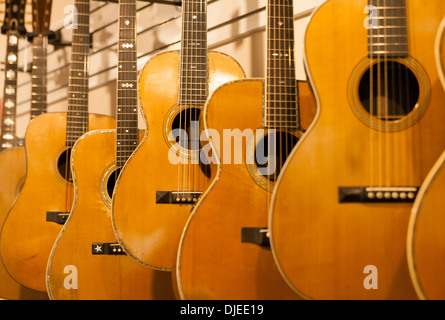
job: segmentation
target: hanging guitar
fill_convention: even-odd
[[[305,47],[305,64],[318,101],[318,112],[314,123],[295,148],[280,175],[273,195],[269,221],[271,247],[277,264],[284,277],[296,292],[309,299],[416,299],[406,260],[406,235],[411,208],[423,180],[445,147],[445,134],[443,127],[445,94],[438,84],[438,76],[434,61],[434,38],[438,26],[445,13],[445,1],[382,0],[329,0],[320,6],[313,15],[306,30]]]
[[[182,299],[296,299],[300,298],[286,283],[277,269],[268,244],[267,221],[271,192],[282,165],[303,131],[302,122],[307,126],[311,120],[308,116],[315,114],[316,106],[313,94],[306,83],[297,81],[295,76],[293,0],[268,0],[267,5],[266,41],[267,45],[267,64],[265,81],[258,79],[245,79],[222,85],[210,97],[204,110],[204,129],[216,130],[221,138],[229,128],[233,133],[238,129],[247,134],[237,143],[241,148],[236,148],[237,142],[227,150],[224,142],[211,138],[212,134],[208,131],[214,154],[219,160],[216,176],[189,218],[182,236],[177,261],[177,278]],[[256,157],[254,162],[251,154],[268,148],[268,164]],[[235,162],[237,152],[242,154],[242,162]],[[304,121],[300,121],[300,108],[304,117]],[[228,161],[227,153],[234,157]]]
[[[47,267],[47,286],[50,297],[57,300],[105,300],[142,299],[146,300],[175,299],[171,272],[157,271],[144,266],[125,254],[116,240],[111,223],[111,199],[114,185],[121,168],[139,143],[137,87],[136,14],[136,0],[119,0],[119,21],[117,100],[117,129],[94,131],[86,134],[79,139],[73,147],[71,155],[75,194],[72,210],[52,250]],[[64,286],[66,278],[71,276],[65,273],[67,265],[75,268],[77,285],[73,288]]]
[[[0,175],[0,225],[2,226],[9,210],[21,189],[26,173],[26,160],[24,148],[17,143],[16,128],[16,114],[18,67],[18,48],[20,37],[25,35],[24,16],[26,1],[6,1],[5,24],[1,31],[6,31],[7,37],[5,83],[3,96],[5,103],[2,114],[0,151]],[[33,22],[34,32],[40,34],[35,39],[33,45],[33,66],[32,75],[33,99],[31,103],[31,120],[40,114],[46,112],[46,70],[45,37],[42,33],[48,32],[51,8],[51,1],[40,1],[33,1]],[[8,273],[1,262],[0,265],[0,298],[13,300],[24,299],[48,299],[47,294],[27,289],[16,282]]]
[[[0,241],[0,248],[3,262],[9,274],[19,283],[29,288],[40,291],[46,291],[46,267],[51,249],[71,209],[74,193],[70,165],[70,155],[72,147],[80,136],[90,130],[111,128],[115,126],[115,119],[102,115],[88,114],[88,83],[89,31],[89,0],[76,0],[74,4],[78,12],[78,25],[73,30],[73,34],[68,94],[68,111],[64,113],[47,113],[35,118],[28,126],[25,137],[25,147],[27,162],[27,175],[22,189],[14,204],[10,210],[3,226]]]
[[[116,236],[126,253],[145,265],[160,270],[171,270],[175,266],[177,250],[182,230],[191,210],[209,184],[208,166],[204,166],[196,157],[199,147],[197,139],[192,140],[192,134],[197,135],[200,127],[196,123],[199,119],[200,113],[209,93],[218,86],[228,81],[244,77],[244,72],[237,62],[227,55],[215,52],[209,52],[207,48],[207,1],[203,0],[196,1],[184,0],[182,4],[182,35],[181,50],[162,53],[150,59],[141,72],[139,81],[140,97],[146,120],[148,130],[143,140],[122,169],[116,184],[113,198],[112,221]],[[186,133],[191,137],[178,142],[174,136],[176,132]]]
[[[4,23],[1,29],[6,38],[5,73],[3,99],[2,117],[0,143],[0,151],[17,146],[16,125],[17,84],[18,66],[18,52],[19,38],[27,34],[24,21],[24,13],[26,4],[25,0],[10,1],[5,2],[5,16]]]
[[[444,254],[445,250],[444,233],[444,214],[443,196],[445,188],[445,152],[443,152],[439,159],[429,173],[422,185],[420,189],[412,210],[408,229],[407,246],[408,263],[412,281],[417,294],[420,299],[445,300],[445,278],[442,271],[445,264]],[[438,31],[436,39],[435,54],[439,77],[443,88],[445,89],[445,19],[443,19]]]

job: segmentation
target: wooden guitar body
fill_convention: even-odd
[[[107,244],[117,244],[111,223],[111,200],[110,195],[115,180],[116,130],[103,130],[88,133],[81,137],[73,147],[72,156],[72,168],[75,190],[73,208],[52,250],[48,264],[47,273],[47,286],[50,297],[57,300],[92,300],[161,299],[174,299],[171,272],[156,271],[144,266],[126,255],[106,251]],[[65,287],[65,279],[68,275],[64,269],[68,266],[76,268],[77,282],[77,288]],[[121,250],[119,246],[115,246],[115,250]]]
[[[179,81],[179,51],[173,51],[160,54],[149,61],[140,74],[140,96],[148,131],[144,139],[124,166],[118,180],[113,199],[112,219],[116,236],[126,253],[146,265],[161,270],[171,270],[175,264],[178,245],[183,228],[193,208],[192,204],[174,204],[156,203],[156,191],[175,191],[179,190],[194,191],[203,191],[210,185],[210,179],[201,172],[199,165],[187,165],[187,169],[183,170],[184,166],[172,164],[169,159],[169,149],[175,143],[168,141],[167,134],[172,130],[174,119],[178,119],[179,109],[186,106],[177,106],[178,88],[175,84]],[[210,93],[218,86],[228,81],[245,77],[242,68],[231,57],[215,52],[209,52],[208,76],[209,89]],[[184,178],[178,179],[179,173]]]
[[[211,139],[211,145],[219,160],[216,175],[210,187],[196,206],[185,227],[179,248],[177,264],[177,275],[181,298],[186,299],[297,299],[300,298],[284,281],[275,265],[270,249],[266,246],[241,241],[241,229],[250,227],[267,229],[267,216],[271,193],[264,178],[257,180],[252,177],[253,166],[246,159],[246,145],[252,143],[255,138],[255,130],[262,128],[264,80],[247,79],[231,82],[218,88],[209,99],[204,110],[204,124],[206,129],[212,129],[219,133],[220,140]],[[253,130],[242,140],[242,163],[235,163],[235,153],[241,150],[235,147],[236,143],[231,143],[231,150],[223,150],[223,130]],[[310,91],[306,84],[300,83],[300,94],[310,96]],[[230,151],[232,156],[231,163],[223,163],[224,154]],[[312,103],[313,111],[316,106],[314,100],[301,101]]]
[[[441,300],[445,299],[445,277],[442,270],[445,268],[445,259],[444,254],[445,250],[444,231],[445,221],[443,197],[445,190],[445,151],[441,156],[432,169],[424,181],[414,204],[409,223],[407,242],[407,248],[408,264],[412,281],[417,294],[420,299],[426,299]],[[445,89],[445,19],[443,19],[436,38],[436,64],[443,88]]]
[[[421,299],[441,300],[445,299],[445,291],[444,289],[445,277],[442,270],[445,265],[444,251],[445,252],[444,230],[445,218],[443,207],[443,197],[445,189],[445,152],[441,157],[425,180],[424,184],[414,205],[409,227],[408,239],[407,243],[408,249],[408,259],[411,275],[416,292]]]
[[[412,201],[397,201],[403,199],[413,199],[419,186],[445,147],[445,136],[441,122],[445,115],[443,104],[445,97],[440,85],[434,63],[433,48],[436,29],[445,12],[445,3],[441,1],[407,1],[409,57],[394,61],[408,66],[419,83],[419,99],[413,111],[395,121],[379,120],[366,114],[357,97],[358,83],[365,66],[369,64],[367,48],[368,31],[363,27],[366,16],[363,12],[369,1],[330,0],[323,4],[313,16],[308,26],[305,43],[305,57],[312,84],[318,98],[318,112],[315,122],[296,147],[281,174],[273,194],[269,223],[271,234],[271,245],[278,267],[292,288],[306,298],[319,299],[415,299],[416,295],[410,279],[406,259],[406,234]],[[349,198],[340,193],[348,188],[376,187],[358,195],[353,191],[356,197]]]
[[[2,229],[0,244],[1,253],[4,265],[10,274],[16,281],[29,288],[40,291],[46,291],[45,271],[51,249],[61,229],[61,224],[47,221],[47,212],[55,212],[70,213],[73,199],[73,184],[62,177],[69,170],[60,157],[67,148],[65,144],[67,113],[47,113],[36,118],[29,124],[25,138],[25,144],[27,172],[25,182],[19,195],[9,212]],[[89,114],[89,126],[90,130],[112,128],[115,124],[115,120],[107,116]],[[61,166],[61,173],[58,168],[58,161]]]
[[[5,150],[0,153],[0,223],[2,226],[10,209],[13,204],[21,189],[26,175],[26,159],[24,147],[17,147]],[[9,274],[2,264],[0,264],[0,298],[14,300],[44,300],[49,298],[46,293],[34,291],[24,287],[15,281]]]

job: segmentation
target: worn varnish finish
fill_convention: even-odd
[[[419,115],[417,122],[406,125],[398,130],[376,130],[358,119],[348,96],[351,91],[349,85],[358,64],[367,58],[367,30],[363,27],[366,16],[363,12],[369,1],[331,0],[322,5],[313,16],[308,26],[305,43],[305,56],[309,74],[319,102],[319,112],[314,124],[296,148],[281,175],[274,193],[270,217],[271,243],[277,264],[288,282],[295,290],[307,298],[320,299],[413,299],[417,298],[409,276],[406,258],[406,239],[408,223],[412,204],[368,204],[360,203],[338,204],[338,187],[379,185],[400,186],[419,186],[445,147],[445,137],[440,119],[444,119],[445,111],[443,104],[445,97],[439,81],[434,61],[434,38],[439,24],[445,12],[445,3],[441,1],[407,1],[408,41],[409,60],[420,64],[427,75],[427,89],[421,88],[420,94],[427,97],[427,103],[422,115],[416,110],[410,115]],[[367,265],[374,265],[378,271],[378,290],[367,290],[364,286],[365,275],[364,270]],[[377,142],[387,141],[387,149]],[[383,162],[381,155],[392,161]]]
[[[47,284],[50,297],[57,300],[64,299],[72,300],[99,299],[111,300],[142,299],[174,299],[173,286],[170,272],[157,271],[142,265],[127,255],[92,255],[92,243],[117,243],[111,224],[111,199],[107,198],[103,184],[107,182],[106,173],[115,166],[116,144],[116,130],[105,130],[88,133],[80,138],[73,148],[72,165],[75,188],[75,198],[70,216],[63,228],[51,253],[48,265],[47,276]],[[68,265],[76,266],[78,273],[78,290],[64,288],[64,280],[67,275],[63,269]]]
[[[7,270],[16,281],[29,288],[40,291],[46,291],[45,273],[49,255],[53,245],[62,227],[58,224],[46,221],[46,215],[48,211],[59,212],[70,212],[73,199],[73,185],[64,181],[56,168],[58,156],[66,149],[66,113],[48,113],[38,117],[32,121],[28,127],[25,138],[25,145],[27,164],[27,171],[25,183],[19,196],[9,212],[2,229],[0,247],[3,261]],[[89,114],[89,130],[94,130],[115,127],[115,120],[108,116]]]
[[[174,191],[178,189],[178,166],[170,163],[168,156],[170,146],[165,137],[170,130],[167,123],[172,112],[177,108],[178,94],[179,51],[171,51],[159,55],[151,59],[142,71],[140,77],[140,97],[147,124],[148,131],[143,141],[125,165],[118,180],[113,199],[113,208],[112,219],[117,238],[128,254],[145,264],[160,269],[172,269],[176,262],[177,249],[182,230],[192,210],[192,205],[180,205],[156,204],[156,191]],[[210,92],[223,83],[244,77],[244,73],[239,64],[230,57],[216,52],[209,52],[208,83]],[[199,170],[198,165],[194,165],[193,171],[196,175],[194,189],[199,190],[204,190],[210,185],[210,180]]]
[[[248,136],[242,143],[243,156],[240,164],[218,164],[215,177],[211,186],[197,205],[187,223],[181,239],[177,265],[177,276],[182,299],[296,299],[300,298],[285,282],[275,265],[270,249],[250,243],[241,243],[241,227],[267,227],[267,217],[271,193],[253,179],[246,163],[246,143],[251,142],[254,136]],[[259,79],[250,79],[237,81],[222,86],[212,95],[205,109],[205,126],[216,130],[222,138],[224,129],[262,129],[264,81]],[[302,114],[302,123],[309,124],[315,105],[314,97],[306,82],[299,82],[300,100],[304,110]],[[218,147],[213,140],[212,149],[221,151],[218,154],[221,163],[224,152],[222,142]],[[232,143],[231,154],[233,155],[235,151]]]

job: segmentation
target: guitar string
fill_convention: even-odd
[[[192,15],[192,19],[190,24],[192,28],[188,44],[189,50],[191,54],[190,59],[188,66],[190,69],[190,73],[191,75],[189,85],[192,89],[189,95],[189,106],[188,110],[189,116],[188,121],[186,125],[188,129],[188,144],[187,157],[188,177],[187,175],[188,185],[186,191],[190,192],[192,187],[191,185],[194,166],[191,160],[192,152],[193,137],[192,126],[193,116],[197,103],[195,100],[198,94],[198,91],[196,79],[196,69],[194,68],[197,64],[196,50],[194,46],[192,41],[196,41],[196,21],[197,19],[196,14],[197,12],[196,7],[196,3],[192,0],[191,5],[192,9],[190,13]],[[188,194],[183,195],[186,200],[188,195]]]
[[[190,152],[189,163],[189,185],[188,190],[189,192],[193,191],[193,179],[195,175],[195,167],[193,159],[194,153],[193,149],[195,141],[194,140],[195,136],[194,135],[195,133],[192,124],[195,119],[196,115],[196,111],[198,106],[196,102],[192,102],[194,103],[190,103],[190,111],[189,130],[190,134],[189,139],[189,148]],[[198,74],[198,64],[199,62],[197,54],[197,37],[198,33],[197,24],[199,20],[198,13],[196,6],[197,3],[193,2],[193,17],[196,17],[195,22],[193,25],[193,33],[191,50],[193,53],[194,60],[190,66],[192,75],[192,79],[195,79]],[[193,93],[191,96],[196,98],[200,89],[197,81],[193,81],[192,84],[193,89]],[[187,196],[190,197],[190,194]]]
[[[286,85],[288,80],[288,64],[285,60],[286,46],[285,30],[286,26],[285,3],[280,1],[279,8],[279,24],[281,26],[278,30],[279,37],[278,40],[278,44],[280,53],[277,57],[279,62],[280,73],[282,73],[279,79],[278,91],[280,94],[280,106],[282,105],[281,99],[285,99],[283,105],[285,109],[283,110],[280,108],[278,114],[280,118],[280,127],[278,131],[275,131],[275,148],[273,148],[275,155],[275,171],[274,183],[276,182],[281,166],[282,160],[281,158],[284,145],[283,145],[287,140],[287,133],[288,109],[288,98]],[[279,142],[277,146],[277,133]],[[273,139],[271,143],[274,143]]]
[[[376,109],[371,114],[375,122],[379,117],[379,107],[380,99],[379,101],[380,83],[380,56],[376,48],[375,59],[373,55],[372,57],[376,60],[371,62],[371,69],[373,69],[375,64],[375,75],[374,73],[376,84],[374,89],[375,91],[375,97],[373,91],[369,92],[373,100],[372,107]],[[375,130],[370,126],[371,133],[376,133],[372,135],[375,136],[375,155],[373,155],[372,162],[375,163],[375,173],[373,173],[373,177],[376,177],[376,185],[380,186],[379,176],[380,170],[379,161],[375,161],[376,158],[379,159],[380,152],[380,134],[379,130]],[[380,20],[377,20],[377,27],[376,32],[378,36],[381,29],[381,24]],[[381,0],[377,1],[379,8],[379,14],[382,7],[382,3]],[[372,44],[373,44],[376,38],[372,39]],[[370,81],[374,84],[374,78]],[[373,45],[370,47],[374,47]]]
[[[297,122],[298,117],[297,114],[297,102],[299,98],[297,94],[298,87],[298,82],[296,81],[295,66],[294,53],[293,55],[295,45],[294,36],[293,6],[288,4],[287,9],[288,13],[286,17],[288,21],[286,22],[289,24],[288,29],[285,30],[285,34],[287,38],[287,45],[286,49],[287,57],[286,62],[289,66],[288,75],[291,87],[287,89],[288,101],[288,110],[289,116],[286,122],[291,122],[288,126],[288,131],[297,134],[298,123]],[[283,166],[288,157],[293,147],[293,143],[294,139],[293,135],[286,134],[286,148],[285,157],[282,162],[282,166]],[[286,81],[286,87],[288,84]]]
[[[281,117],[283,122],[282,128],[279,133],[279,138],[280,142],[278,147],[277,145],[274,151],[276,155],[275,160],[275,166],[278,164],[278,171],[275,167],[276,176],[274,180],[275,184],[281,170],[284,159],[283,154],[283,150],[285,156],[287,153],[288,142],[289,118],[289,103],[290,99],[289,94],[289,90],[288,86],[290,66],[289,60],[286,61],[286,54],[289,52],[288,41],[291,40],[286,38],[287,33],[286,32],[287,25],[289,16],[287,14],[287,3],[282,3],[282,12],[280,21],[282,22],[282,27],[280,30],[280,37],[279,41],[283,48],[280,54],[280,66],[282,66],[283,78],[280,82],[282,85],[279,91],[283,92],[284,100],[284,116]]]
[[[72,137],[78,138],[88,130],[88,57],[88,52],[82,52],[87,50],[80,42],[83,35],[89,33],[89,1],[82,2],[81,0],[76,0],[76,6],[78,9],[78,14],[86,17],[87,23],[81,27],[87,29],[82,32],[78,29],[73,29],[73,43],[75,38],[76,40],[73,46],[73,50],[74,55],[79,54],[83,66],[82,75],[78,77],[75,68],[71,68],[70,72],[71,80],[71,88],[78,83],[82,89],[81,98],[72,95],[70,98],[76,97],[77,102],[81,101],[78,106],[73,102],[68,106],[69,110],[68,114],[69,120],[67,124],[69,135],[69,141],[66,153],[65,166],[65,176],[68,182],[65,187],[65,212],[70,212],[71,210],[73,198],[73,183],[71,173],[71,158],[72,148],[75,141]],[[76,110],[78,111],[76,117],[74,114]],[[78,52],[74,49],[79,49]],[[75,119],[73,123],[73,118]]]
[[[184,126],[187,136],[187,144],[185,150],[184,149],[186,163],[185,166],[186,170],[185,177],[185,187],[184,191],[183,198],[186,199],[186,193],[190,188],[190,181],[191,165],[189,156],[191,143],[191,127],[192,105],[192,99],[195,94],[196,96],[196,90],[194,87],[194,75],[192,67],[192,64],[194,60],[193,54],[194,54],[191,42],[194,36],[194,25],[192,16],[194,15],[194,4],[193,0],[190,0],[190,7],[187,18],[189,27],[188,34],[188,41],[186,42],[187,50],[187,61],[186,68],[190,75],[187,79],[187,84],[186,89],[188,102],[185,109],[186,119]]]
[[[368,40],[369,62],[369,109],[370,117],[372,118],[374,114],[374,101],[373,96],[374,86],[373,81],[374,83],[374,76],[373,59],[374,61],[373,47],[374,39],[373,34],[375,30],[373,25],[376,21],[378,24],[378,20],[367,20],[368,34]],[[373,154],[374,146],[373,131],[370,125],[369,130],[369,142],[370,140],[369,149],[369,164],[370,162],[369,168],[370,186],[373,187],[374,185],[373,175],[374,169]],[[371,6],[375,4],[374,0],[368,0],[368,5]],[[373,15],[372,19],[376,18]]]
[[[179,91],[178,95],[179,113],[179,130],[178,132],[179,138],[177,146],[177,156],[179,156],[178,171],[178,187],[177,200],[178,202],[181,196],[179,192],[182,188],[183,175],[182,166],[181,143],[183,143],[182,128],[182,105],[184,102],[183,92],[184,92],[184,80],[187,72],[184,67],[185,65],[185,53],[186,31],[185,29],[186,25],[186,13],[188,10],[189,2],[186,0],[182,2],[182,37],[180,53],[179,81]]]
[[[405,162],[404,166],[408,168],[408,159],[415,159],[416,154],[413,142],[414,142],[414,130],[409,130],[407,134],[403,135],[404,140],[402,146],[411,146],[411,155],[409,156],[403,157],[402,158]],[[403,0],[404,27],[404,38],[406,42],[406,50],[405,54],[408,55],[408,44],[409,46],[408,39],[408,13],[406,4],[406,0]],[[406,66],[405,71],[405,88],[407,88],[405,91],[407,100],[405,101],[412,103],[410,98],[408,87],[409,89],[409,74],[410,72]],[[412,171],[410,175],[410,181],[406,181],[410,184],[414,186],[416,177],[414,177],[414,173]],[[407,105],[411,110],[411,104]],[[420,96],[420,85],[419,87],[419,98]],[[409,140],[412,143],[408,143]]]
[[[276,62],[273,50],[281,50],[276,45],[275,38],[276,40],[276,20],[273,19],[277,14],[277,4],[272,0],[270,2],[270,9],[268,20],[270,28],[270,32],[267,46],[269,63],[268,73],[268,83],[267,87],[268,93],[267,110],[268,114],[266,119],[268,123],[265,134],[263,138],[263,153],[266,149],[266,147],[270,147],[269,132],[267,132],[273,128],[272,122],[273,124],[272,118],[276,117],[275,116],[275,111],[273,107],[274,93],[274,88],[273,84],[275,79],[273,78],[280,75],[277,75]],[[268,154],[266,177],[267,185],[267,190],[270,190],[270,183],[271,175],[275,175],[275,172],[270,173],[270,163],[271,159],[270,148]],[[268,192],[267,197],[267,206],[266,211],[270,204],[270,197]]]
[[[377,83],[376,94],[375,98],[376,100],[375,104],[377,117],[376,117],[375,121],[377,124],[382,117],[382,92],[381,94],[382,86],[382,61],[384,64],[384,59],[382,59],[382,55],[377,48],[377,53],[376,55],[377,59],[377,78],[376,76]],[[377,139],[376,143],[377,151],[377,159],[376,163],[377,169],[377,185],[382,188],[382,162],[378,159],[382,159],[382,134],[381,130],[377,129],[376,131]],[[378,36],[380,36],[380,32],[382,29],[381,21],[378,19]],[[384,0],[379,0],[380,8],[384,10],[383,8],[384,4]]]
[[[120,57],[120,69],[126,69],[118,72],[121,84],[118,80],[118,87],[120,99],[120,103],[118,103],[118,115],[122,121],[117,129],[117,134],[118,142],[116,148],[118,155],[118,163],[117,168],[114,172],[114,182],[116,183],[119,174],[119,170],[128,158],[131,152],[134,148],[132,142],[133,133],[129,131],[135,125],[133,117],[134,112],[129,111],[136,107],[133,104],[134,91],[138,86],[125,86],[125,90],[123,83],[127,83],[134,84],[134,73],[136,69],[134,62],[135,60],[136,44],[134,32],[130,34],[136,24],[135,1],[130,1],[126,2],[120,0],[119,12],[119,27],[124,32],[120,32],[120,40],[118,43],[118,50]],[[128,19],[127,28],[123,26],[124,19]],[[133,68],[128,68],[130,61]]]
[[[389,67],[391,57],[389,53],[390,46],[389,48],[388,25],[389,21],[388,16],[388,4],[387,0],[383,0],[385,1],[384,8],[384,26],[383,30],[384,38],[383,36],[384,58],[384,91],[384,95],[385,107],[383,113],[383,118],[385,123],[389,121],[391,116],[390,111],[390,97],[389,88],[390,90],[389,75],[390,70]],[[384,178],[384,185],[388,187],[391,185],[389,181],[391,156],[389,147],[391,138],[389,133],[382,129],[382,134],[385,139],[384,145],[385,161],[385,172],[383,176]]]
[[[206,179],[205,174],[208,167],[204,165],[201,166],[200,152],[201,148],[200,139],[200,130],[201,126],[200,123],[203,118],[205,102],[208,96],[208,76],[207,65],[208,67],[207,58],[207,40],[206,42],[205,51],[200,44],[204,38],[207,38],[207,4],[204,0],[199,3],[200,8],[198,16],[199,16],[197,28],[197,42],[196,49],[198,53],[199,59],[197,67],[198,73],[198,77],[205,75],[206,77],[202,83],[201,81],[199,86],[200,94],[200,109],[196,108],[195,120],[197,125],[195,127],[195,147],[196,149],[194,153],[196,163],[195,164],[197,183],[193,191],[197,192],[202,189],[204,189],[203,182]],[[206,66],[202,67],[204,62]],[[191,196],[192,200],[195,197]]]
[[[194,173],[194,167],[192,159],[193,155],[193,151],[192,149],[194,141],[192,122],[195,111],[198,103],[194,101],[198,95],[198,88],[196,79],[197,71],[196,67],[198,63],[196,53],[197,55],[196,49],[197,31],[196,24],[198,20],[197,13],[196,3],[192,0],[192,11],[191,13],[193,22],[191,24],[192,26],[191,39],[193,42],[189,41],[188,45],[189,45],[193,60],[191,62],[188,66],[190,68],[191,78],[192,79],[191,83],[192,91],[190,95],[191,100],[189,104],[189,120],[187,124],[188,128],[189,137],[188,141],[189,143],[188,147],[189,151],[187,151],[190,156],[187,156],[188,164],[187,162],[188,170],[188,187],[186,191],[191,192],[192,190],[192,180]],[[189,197],[189,194],[186,195]]]
[[[266,147],[270,147],[269,142],[268,136],[268,132],[272,125],[273,110],[272,106],[273,86],[273,76],[277,76],[276,75],[274,56],[272,52],[273,49],[278,50],[280,48],[274,48],[273,44],[275,31],[274,26],[275,21],[272,19],[275,15],[276,6],[274,5],[273,0],[269,0],[267,22],[268,26],[267,45],[267,56],[266,85],[267,94],[266,97],[266,116],[266,124],[265,133],[263,137],[263,152],[266,151]],[[267,190],[270,190],[270,181],[271,177],[270,166],[270,152],[268,152],[266,166],[267,171],[265,171],[267,184]],[[267,194],[266,210],[268,209],[270,202],[269,198],[269,194]],[[255,142],[260,144],[260,141]],[[255,152],[254,157],[257,156]]]
[[[116,145],[116,167],[112,174],[113,175],[114,183],[116,183],[117,177],[117,173],[118,169],[121,164],[122,154],[122,138],[123,119],[125,122],[125,112],[123,112],[124,108],[125,90],[123,90],[123,83],[124,78],[121,70],[119,70],[123,68],[123,61],[127,62],[127,59],[123,59],[125,54],[123,48],[123,43],[125,43],[125,38],[121,35],[123,34],[122,29],[123,14],[127,14],[124,12],[124,4],[123,0],[119,0],[118,15],[119,36],[118,41],[118,62],[120,66],[118,69],[118,75],[117,88],[118,92],[117,105],[117,110]]]
[[[196,135],[197,140],[195,143],[197,149],[195,153],[196,158],[196,169],[198,173],[198,182],[194,192],[198,192],[204,189],[204,184],[206,180],[206,174],[210,168],[209,166],[204,163],[201,163],[201,159],[200,154],[202,146],[200,142],[201,132],[200,128],[202,127],[204,131],[206,129],[201,124],[204,119],[204,110],[205,104],[209,94],[208,89],[208,60],[207,37],[207,5],[206,1],[201,1],[200,4],[201,8],[200,13],[200,26],[202,23],[202,27],[199,30],[200,37],[198,42],[197,49],[200,53],[201,60],[199,66],[202,66],[201,63],[206,63],[203,69],[206,72],[199,72],[206,75],[205,82],[201,83],[201,97],[205,97],[205,99],[201,105],[200,111],[198,111],[195,119],[197,120]],[[201,47],[201,44],[204,39],[205,46]],[[196,199],[199,197],[197,195]]]

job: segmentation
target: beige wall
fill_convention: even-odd
[[[263,77],[265,72],[265,10],[266,0],[210,0],[208,6],[208,44],[211,49],[226,53],[234,57],[244,68],[248,77]],[[90,112],[114,115],[115,105],[115,66],[117,62],[116,46],[117,36],[117,4],[91,0],[91,31],[93,35],[93,46],[90,59]],[[154,54],[167,49],[179,49],[181,25],[181,12],[179,7],[162,4],[151,4],[138,0],[138,43],[139,69]],[[50,45],[48,57],[48,90],[49,112],[67,111],[67,89],[70,53],[70,46],[56,51]],[[302,49],[304,33],[311,11],[326,0],[294,0],[297,79],[305,79],[302,57]],[[31,86],[29,73],[20,73],[18,86],[17,135],[23,137],[29,121]],[[75,0],[53,0],[51,23],[51,30],[62,29],[65,41],[70,41],[71,31],[63,28],[63,22],[68,13],[63,12],[65,7],[73,4]],[[31,45],[23,38],[19,57],[21,66],[31,62]],[[5,36],[0,35],[0,60],[4,61]],[[26,19],[29,26],[31,17],[28,4]],[[0,71],[0,81],[3,82],[4,74]],[[141,119],[139,127],[143,128],[144,124]]]

